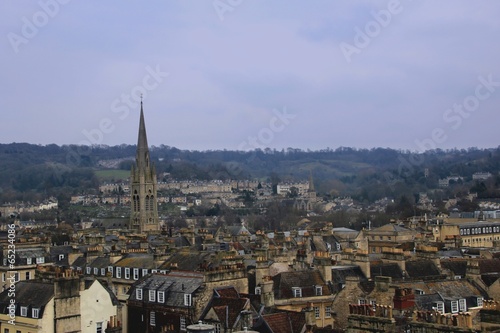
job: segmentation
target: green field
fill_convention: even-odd
[[[96,170],[95,173],[101,182],[104,181],[109,182],[126,181],[129,177],[130,175],[130,171],[124,170],[111,169],[108,169],[104,170]]]

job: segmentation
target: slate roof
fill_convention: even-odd
[[[470,296],[474,296],[481,297],[482,295],[480,291],[470,283],[466,280],[440,280],[442,281],[424,282],[430,293],[439,293],[442,297],[447,298],[465,298]]]
[[[79,267],[83,269],[87,265],[86,258],[84,256],[80,256],[75,260],[71,266],[72,267],[74,268]]]
[[[435,294],[431,294],[415,295],[415,304],[417,308],[417,309],[422,310],[431,311],[433,306],[434,306],[434,302],[443,301],[445,300],[437,293],[433,293]]]
[[[179,252],[174,254],[161,265],[159,269],[169,269],[172,265],[178,267],[176,268],[180,270],[193,271],[198,270],[202,266],[208,262],[210,258],[210,254],[208,253],[203,254],[198,252],[196,253],[191,253]]]
[[[339,292],[342,288],[341,284],[345,284],[346,280],[346,277],[359,277],[360,281],[364,281],[367,280],[365,275],[361,270],[359,266],[332,266],[332,280],[334,291]]]
[[[134,301],[139,301],[145,303],[154,303],[171,307],[175,307],[184,308],[184,294],[193,294],[202,286],[204,279],[203,274],[194,272],[183,272],[177,271],[167,274],[152,274],[144,277],[135,283],[129,292],[130,294],[129,300]],[[157,297],[155,302],[150,302],[148,296],[149,290],[161,291],[165,292],[165,303],[159,303]],[[143,296],[141,301],[137,299],[135,290],[140,288],[143,289]]]
[[[43,317],[43,312],[47,303],[54,297],[54,284],[52,283],[39,282],[32,280],[27,281],[21,281],[15,284],[16,315],[20,316],[20,306],[28,306],[28,317],[31,317],[31,308],[39,308],[39,318]],[[8,306],[12,298],[9,294],[10,290],[6,288],[0,295],[0,312],[4,314],[8,314]]]
[[[464,277],[466,276],[467,260],[457,260],[452,259],[450,260],[442,260],[440,261],[442,269],[447,269],[453,272],[454,275]]]
[[[330,295],[331,292],[317,269],[312,271],[304,271],[284,272],[280,273],[273,277],[274,283],[274,288],[275,296],[279,299],[286,299],[294,297],[292,289],[294,287],[298,287],[302,288],[302,297],[307,297],[316,296],[315,291],[315,286],[322,286],[322,295]]]
[[[485,259],[479,260],[480,275],[481,274],[496,273],[500,273],[500,261],[499,257],[494,259]]]
[[[370,274],[372,278],[376,277],[377,276],[388,276],[392,278],[394,280],[399,280],[403,278],[403,273],[401,269],[397,263],[379,263],[377,264],[371,264],[370,267]]]
[[[408,261],[404,264],[409,277],[415,279],[420,279],[437,278],[441,277],[441,273],[435,264],[430,260],[415,260],[411,261]]]
[[[98,257],[92,261],[88,266],[92,267],[93,268],[106,268],[111,265],[110,258],[108,257]]]
[[[117,267],[144,268],[153,269],[157,268],[152,254],[130,253],[124,257],[116,262],[113,266]]]

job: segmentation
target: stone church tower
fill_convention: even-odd
[[[131,172],[130,183],[131,203],[130,228],[142,233],[153,231],[159,231],[160,227],[159,222],[157,206],[157,179],[155,167],[151,165],[146,132],[143,110],[142,99],[141,104],[139,130],[136,157],[135,165],[132,166]]]

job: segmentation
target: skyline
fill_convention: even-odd
[[[135,2],[78,2],[66,0],[41,0],[37,2],[2,2],[1,47],[4,63],[0,98],[4,110],[0,130],[0,143],[23,142],[38,144],[136,144],[140,109],[140,94],[144,96],[144,111],[149,145],[166,145],[188,150],[277,148],[323,149],[340,147],[367,148],[383,147],[419,151],[435,148],[495,148],[499,145],[496,133],[500,103],[499,41],[500,24],[495,15],[500,9],[500,3],[492,1],[413,1],[407,0],[340,2],[319,1],[312,4],[295,1],[256,1],[230,0],[150,2],[146,5]]]

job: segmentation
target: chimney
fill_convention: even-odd
[[[302,309],[305,314],[306,327],[312,327],[316,325],[316,319],[314,310],[313,305],[312,303],[308,303],[306,308]]]
[[[389,287],[392,282],[392,278],[387,276],[376,276],[375,279],[375,289],[382,292],[390,290],[389,289]]]
[[[274,284],[273,280],[269,277],[266,277],[265,282],[264,280],[261,284],[261,302],[267,307],[273,307],[274,305]]]
[[[241,327],[244,328],[249,328],[253,327],[253,323],[252,312],[247,310],[243,310],[245,311],[241,311],[240,315],[241,319]]]

